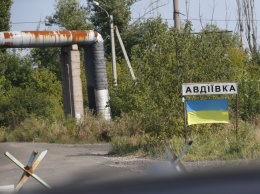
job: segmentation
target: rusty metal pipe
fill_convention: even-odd
[[[93,91],[91,95],[90,94],[91,99],[95,99],[95,107],[98,113],[102,113],[106,120],[110,120],[111,116],[110,113],[110,109],[107,105],[109,97],[108,96],[108,90],[106,70],[106,66],[104,56],[103,39],[101,35],[95,31],[91,30],[78,30],[76,31],[22,31],[4,32],[0,32],[0,48],[33,48],[56,47],[62,47],[71,45],[76,44],[84,47],[85,52],[86,58],[85,63],[85,67],[94,66],[87,70],[89,70],[88,74],[94,75],[93,80],[92,78],[88,78]],[[87,49],[89,44],[93,49]],[[88,62],[88,58],[91,58],[91,62]]]
[[[103,42],[103,40],[102,36],[98,33],[92,30],[78,30],[76,31],[22,31],[4,32],[0,32],[0,48],[25,48],[54,47],[58,47],[67,46],[73,44],[78,44],[79,46],[93,44],[96,42]]]

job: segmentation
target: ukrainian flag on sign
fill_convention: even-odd
[[[218,99],[214,100],[186,100],[186,107],[187,113],[188,125],[206,123],[229,123],[228,108],[228,100],[226,99]]]

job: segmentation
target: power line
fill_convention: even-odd
[[[188,20],[193,21],[200,21],[205,22],[209,21],[216,22],[236,22],[239,20],[237,19],[203,19],[193,18],[189,18]],[[30,24],[30,23],[32,24],[37,23],[37,24],[41,23],[45,23],[45,21],[24,21],[22,22],[13,22],[9,23],[12,25],[25,24]],[[171,18],[163,18],[161,19],[168,20],[174,20]],[[256,19],[251,21],[258,22],[260,21],[260,19]],[[140,19],[140,18],[131,18],[135,20]],[[143,19],[151,19],[152,17],[148,18],[141,18]],[[180,19],[183,21],[187,20],[188,19]],[[242,20],[245,21],[247,20]]]
[[[46,23],[44,21],[30,22],[26,21],[28,22],[24,21],[26,22],[11,22],[10,24],[14,25],[19,24],[24,24],[37,23]]]
[[[203,19],[189,18],[188,20],[195,21],[212,21],[219,22],[217,21],[222,22],[236,22],[239,20],[237,19]],[[174,20],[171,18],[163,18],[161,19],[168,20]],[[259,21],[260,21],[259,19],[255,19],[257,20],[251,20],[256,22]],[[183,21],[187,20],[188,19],[180,19]],[[152,19],[150,18],[142,18],[145,19]],[[134,19],[140,19],[138,18],[131,18]],[[244,20],[242,21],[246,21],[248,20]]]

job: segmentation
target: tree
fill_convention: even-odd
[[[92,4],[89,0],[88,9],[90,9],[91,10],[93,14],[90,18],[90,20],[93,24],[94,25],[94,29],[101,33],[104,37],[105,36],[109,35],[110,30],[108,21],[109,21],[107,14],[112,15],[114,20],[113,21],[114,23],[120,30],[122,32],[127,29],[129,22],[131,18],[131,7],[134,3],[137,0],[100,0],[98,1],[100,5],[100,6],[108,12],[106,13],[104,10],[100,9],[100,7],[96,6],[92,6]]]
[[[91,24],[87,22],[87,15],[89,14],[86,10],[84,6],[79,5],[79,4],[78,0],[56,0],[57,4],[56,5],[56,12],[51,16],[47,16],[46,19],[46,25],[57,25],[61,28],[63,28],[67,30],[87,30],[92,29],[92,25]]]
[[[69,30],[87,30],[93,28],[91,24],[87,22],[87,15],[89,14],[84,7],[79,4],[78,0],[56,0],[55,13],[51,16],[46,17],[45,25],[50,26],[59,26],[59,28]],[[38,66],[40,68],[47,68],[54,73],[55,73],[58,79],[61,79],[60,66],[60,61],[59,57],[60,49],[58,48],[36,48],[31,50],[30,56],[33,60]]]
[[[50,120],[60,119],[63,118],[62,102],[61,95],[61,83],[57,81],[55,75],[47,69],[36,70],[31,67],[32,62],[29,58],[20,56],[13,53],[2,53],[0,71],[0,87],[1,91],[0,96],[0,125],[10,126],[14,126],[20,124],[24,119],[32,116],[44,118]]]
[[[15,126],[19,124],[27,118],[31,117],[31,116],[43,118],[53,121],[57,119],[61,119],[63,116],[62,106],[60,106],[59,101],[53,96],[46,93],[39,93],[34,89],[29,87],[25,89],[14,87],[8,92],[8,96],[0,95],[1,102],[0,105],[0,125],[9,126]]]
[[[57,4],[56,3],[55,13],[51,16],[46,17],[46,25],[58,25],[60,28],[68,30],[86,30],[93,29],[93,25],[88,22],[89,13],[85,7],[79,4],[78,0],[56,0]],[[60,79],[59,58],[59,49],[53,48],[46,49],[34,49],[31,55],[35,62],[41,66],[39,67],[46,67],[48,66],[50,70],[54,72]],[[83,60],[81,60],[81,79],[83,83],[83,91],[85,94],[87,89],[86,86],[86,80],[84,70]],[[84,97],[84,104],[85,106],[89,103],[86,95]],[[83,56],[83,52],[81,50],[81,56]]]
[[[10,11],[12,3],[12,0],[0,0],[0,5],[1,9],[0,14],[0,31],[6,31],[10,30],[10,19],[11,15]],[[0,49],[1,52],[5,52],[7,50],[5,49]]]
[[[60,64],[60,60],[59,56],[60,50],[59,48],[35,48],[31,50],[30,54],[30,58],[33,59],[33,63],[34,63],[41,69],[43,68],[48,69],[55,74],[58,80],[61,80]]]
[[[242,44],[245,44],[245,42],[243,42],[243,38],[245,35],[247,45],[251,54],[253,58],[257,58],[258,62],[260,60],[259,57],[258,48],[259,50],[257,43],[257,23],[255,15],[255,9],[254,0],[236,0],[238,9],[238,27]]]
[[[11,15],[10,11],[12,3],[12,0],[0,0],[0,5],[1,9],[0,16],[0,31],[6,31],[10,30],[10,19]]]
[[[156,18],[137,24],[134,33],[135,38],[135,43],[132,48],[132,64],[136,74],[138,83],[134,84],[125,78],[118,77],[118,87],[110,89],[111,106],[114,116],[120,116],[121,113],[127,113],[137,117],[142,120],[142,126],[146,132],[150,133],[157,136],[163,136],[182,135],[183,131],[183,107],[181,93],[181,87],[182,83],[204,82],[217,82],[234,81],[244,76],[244,63],[248,62],[247,54],[240,46],[238,36],[225,32],[213,25],[207,25],[199,34],[193,34],[190,22],[185,23],[179,32],[174,28],[169,28],[167,24],[162,22],[161,18]],[[257,102],[253,107],[257,107]],[[197,127],[191,126],[195,129]]]
[[[30,82],[31,78],[32,70],[30,60],[26,58],[21,58],[13,54],[9,57],[8,61],[9,61],[5,67],[4,75],[6,80],[6,83],[8,83],[9,88],[14,87],[18,87],[24,89],[27,87]]]
[[[61,29],[72,30],[86,30],[91,29],[94,27],[87,20],[87,16],[90,14],[86,11],[85,7],[80,5],[78,1],[79,0],[56,0],[56,3],[55,12],[52,16],[48,16],[47,15],[45,24],[48,26],[58,25]],[[36,48],[38,49],[33,49],[30,54],[31,54],[31,58],[33,58],[35,63],[41,68],[43,67],[49,69],[53,72],[60,78],[60,74],[59,63],[60,63],[59,58],[60,49],[54,48],[40,49]]]
[[[118,28],[122,36],[122,39],[125,40],[125,38],[124,33],[128,31],[128,25],[131,18],[131,6],[137,1],[135,0],[100,0],[99,3],[100,7],[98,6],[92,5],[92,1],[89,1],[88,5],[88,9],[93,12],[90,18],[90,20],[94,26],[94,30],[98,31],[101,34],[105,41],[105,46],[106,54],[110,54],[111,52],[110,39],[110,33],[109,18],[108,14],[113,16],[113,22]],[[118,45],[116,53],[120,53]],[[119,43],[115,44],[119,45]],[[103,9],[99,8],[102,7]]]

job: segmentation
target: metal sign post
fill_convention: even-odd
[[[186,102],[185,104],[186,99],[184,95],[182,98],[183,106],[184,120],[184,131],[185,145],[187,144],[187,125],[186,110]]]
[[[44,157],[47,153],[47,150],[46,150],[42,152],[41,153],[37,159],[36,161],[35,158],[37,154],[38,153],[33,151],[33,152],[31,155],[27,164],[27,166],[25,166],[13,156],[8,152],[5,152],[5,155],[13,162],[24,171],[22,176],[17,186],[14,190],[17,192],[19,191],[31,175],[35,180],[36,180],[42,184],[44,186],[49,189],[51,189],[51,187],[39,177],[35,174],[34,173],[35,170]]]

